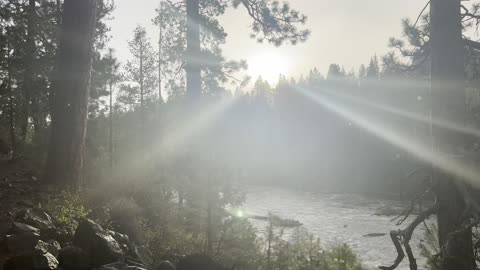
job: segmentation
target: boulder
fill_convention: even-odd
[[[68,230],[64,228],[60,228],[56,227],[58,228],[53,228],[42,231],[42,236],[46,239],[53,239],[59,242],[63,245],[67,245],[73,241],[73,233]]]
[[[132,244],[129,251],[129,255],[138,260],[139,260],[143,265],[151,267],[154,261],[153,259],[153,255],[145,246],[135,245],[137,244]]]
[[[180,260],[176,268],[178,270],[200,270],[198,269],[207,270],[223,270],[227,269],[225,268],[216,262],[210,257],[206,255],[202,254],[192,254],[194,255],[189,255],[184,258]]]
[[[136,266],[130,266],[130,265],[126,267],[121,270],[145,270],[147,269],[142,267]]]
[[[36,270],[52,270],[57,269],[59,263],[55,256],[48,252],[43,252],[40,250],[36,250],[33,252],[32,259],[33,269]]]
[[[115,262],[117,263],[112,263],[100,266],[100,267],[95,270],[122,270],[129,266],[128,265],[122,262]]]
[[[61,248],[60,244],[57,241],[53,240],[48,241],[48,243],[41,240],[39,240],[35,246],[34,249],[37,250],[41,250],[41,251],[50,253],[56,257],[57,257]]]
[[[7,235],[6,238],[6,244],[8,251],[17,254],[33,251],[35,247],[40,239],[40,235],[36,233],[29,232],[25,232],[23,233],[12,235]]]
[[[39,250],[35,250],[37,251],[31,252],[23,253],[10,258],[6,261],[3,267],[4,270],[50,270],[57,269],[58,265],[58,261],[53,255],[49,253],[45,253]]]
[[[123,251],[117,241],[105,230],[102,227],[91,220],[85,219],[79,223],[74,236],[74,244],[86,251],[91,259],[92,266],[96,267],[114,262],[123,261]]]
[[[42,209],[26,209],[21,211],[17,214],[16,219],[17,220],[34,227],[39,229],[42,230],[54,229],[55,227],[53,223],[52,219],[46,212],[41,210]]]
[[[119,233],[115,231],[109,230],[107,230],[110,235],[120,244],[125,244],[126,246],[129,242],[130,241],[128,235]]]
[[[31,270],[33,269],[33,265],[32,254],[30,253],[26,253],[12,257],[5,261],[4,265],[3,266],[3,270]]]
[[[174,265],[169,261],[165,260],[166,261],[160,261],[158,264],[154,269],[155,270],[176,270]]]
[[[31,233],[35,233],[39,234],[40,232],[40,230],[38,228],[31,226],[30,225],[18,222],[13,222],[11,225],[11,227],[9,233],[12,234]]]
[[[78,247],[72,246],[67,246],[69,247],[62,248],[59,253],[58,257],[59,265],[62,270],[86,270],[90,269],[90,260],[86,252],[82,249]]]
[[[12,224],[7,222],[0,222],[0,243],[1,245],[4,241],[7,234],[9,234],[10,230],[11,230]]]

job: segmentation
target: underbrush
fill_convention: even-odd
[[[102,191],[97,189],[93,192],[84,192],[82,197],[77,193],[64,191],[44,205],[46,209],[61,226],[73,231],[81,218],[90,218],[107,228],[126,233],[136,242],[148,246],[157,261],[166,258],[177,258],[182,255],[198,253],[206,253],[223,265],[229,268],[233,266],[237,269],[297,269],[312,270],[316,269],[329,270],[360,270],[364,269],[354,252],[346,244],[328,248],[322,247],[319,240],[302,228],[293,229],[295,232],[290,239],[284,239],[283,234],[270,235],[270,249],[268,249],[268,239],[260,236],[247,218],[234,216],[219,207],[211,214],[212,221],[210,224],[213,241],[207,246],[207,219],[205,208],[185,202],[181,206],[173,191],[161,186],[156,189],[148,184],[135,183],[135,192],[126,192],[132,190],[130,185]]]

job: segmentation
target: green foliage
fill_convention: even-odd
[[[356,255],[348,245],[342,244],[327,248],[321,246],[320,240],[303,228],[298,227],[291,236],[291,240],[287,241],[279,237],[275,237],[273,243],[271,252],[270,265],[271,269],[290,269],[315,270],[319,269],[326,270],[362,270],[364,269]],[[268,259],[265,264],[268,264]]]
[[[196,237],[184,227],[180,226],[153,226],[145,223],[142,225],[145,240],[153,254],[158,258],[165,255],[177,255],[190,254],[198,252],[201,241],[198,236]]]
[[[72,232],[75,230],[80,220],[87,217],[91,211],[85,207],[82,199],[78,193],[71,192],[67,191],[61,191],[58,196],[48,201],[45,207],[46,211],[51,214],[52,217],[58,224]]]

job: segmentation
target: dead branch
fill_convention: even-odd
[[[386,270],[392,270],[396,269],[401,262],[405,256],[405,254],[402,248],[400,241],[400,236],[402,232],[400,230],[398,231],[392,231],[390,232],[390,236],[395,247],[398,255],[394,262],[391,266],[379,266],[379,269]]]
[[[408,257],[411,270],[417,270],[416,260],[413,254],[411,247],[409,243],[414,232],[418,225],[423,222],[433,214],[435,214],[438,210],[438,204],[436,204],[419,214],[404,230],[392,231],[390,233],[392,240],[397,251],[397,257],[394,262],[391,266],[379,266],[379,269],[386,270],[393,270],[397,268],[399,264],[403,261],[406,252]],[[401,243],[402,242],[405,249],[404,253]]]

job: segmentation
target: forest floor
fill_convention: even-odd
[[[13,220],[15,212],[27,208],[32,208],[37,206],[48,197],[47,189],[43,186],[39,180],[39,171],[33,168],[28,160],[18,160],[12,161],[4,160],[0,160],[0,222],[8,222]]]
[[[49,192],[39,180],[40,176],[39,171],[31,167],[33,163],[25,159],[19,159],[14,161],[4,160],[0,160],[0,232],[4,229],[4,225],[8,224],[14,220],[16,213],[24,209],[37,207],[49,197]],[[6,250],[0,250],[0,266],[2,266],[7,256]]]

